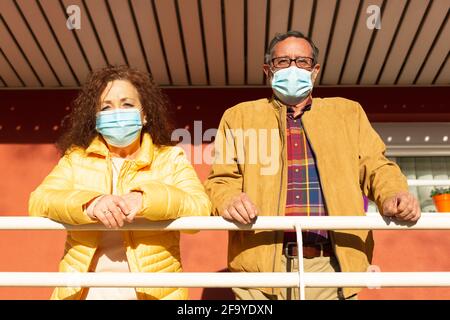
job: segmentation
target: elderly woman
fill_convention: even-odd
[[[29,215],[45,217],[71,225],[95,223],[99,221],[109,228],[119,230],[126,223],[132,223],[137,216],[153,221],[175,219],[181,216],[210,215],[210,203],[203,187],[181,148],[173,146],[167,117],[166,102],[161,92],[148,75],[125,66],[104,68],[91,74],[74,103],[67,130],[58,143],[58,147],[64,154],[57,165],[30,197],[29,206]],[[179,232],[125,231],[70,231],[67,236],[64,255],[59,268],[60,272],[181,272],[179,243]],[[55,288],[52,299],[187,299],[187,290],[179,288],[65,288]]]

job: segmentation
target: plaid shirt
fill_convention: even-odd
[[[287,125],[286,129],[288,161],[288,175],[287,200],[285,216],[327,216],[326,208],[322,191],[317,167],[315,161],[315,157],[302,125],[301,117],[294,118],[294,111],[288,107],[287,116]],[[327,230],[312,230],[310,231],[303,231],[303,243],[310,244],[328,242],[328,234]],[[285,232],[285,242],[296,242],[296,237],[295,232]]]

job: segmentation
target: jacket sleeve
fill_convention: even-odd
[[[243,187],[243,176],[238,164],[238,154],[235,141],[232,132],[230,122],[229,112],[225,111],[220,123],[215,141],[214,152],[214,162],[210,173],[205,183],[206,191],[210,198],[212,203],[212,211],[213,215],[219,215],[232,198],[242,193]]]
[[[210,216],[211,204],[197,175],[194,169],[186,157],[183,149],[177,147],[173,149],[176,153],[174,157],[170,157],[169,161],[175,163],[175,168],[172,174],[174,183],[169,185],[163,182],[155,181],[151,181],[131,188],[132,191],[139,191],[143,193],[143,198],[142,211],[138,214],[149,220],[155,221],[164,220],[170,220],[186,216]]]
[[[408,187],[406,179],[397,164],[387,159],[385,156],[386,147],[382,140],[372,127],[362,107],[358,103],[359,137],[359,174],[360,184],[364,194],[371,200],[376,202],[378,208],[381,212],[382,205],[385,200],[393,196],[399,192],[408,191]]]
[[[29,203],[29,213],[31,216],[46,217],[54,220],[60,222],[73,225],[96,223],[97,221],[90,218],[84,213],[84,205],[101,194],[96,192],[80,190],[75,190],[73,183],[73,174],[70,156],[66,154],[60,160],[58,164],[30,196]]]

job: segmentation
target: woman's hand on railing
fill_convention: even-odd
[[[229,203],[221,213],[222,217],[229,220],[236,221],[243,224],[247,224],[251,223],[254,218],[259,214],[256,207],[250,199],[245,193],[241,193],[241,194],[231,199]]]
[[[133,191],[129,193],[122,196],[122,198],[126,203],[130,211],[126,216],[126,221],[130,223],[133,222],[136,215],[142,208],[143,199],[142,192],[137,191]]]
[[[111,228],[115,228],[122,227],[127,218],[127,216],[133,213],[128,204],[122,197],[114,195],[104,195],[94,200],[88,207],[86,211],[91,218],[95,218],[102,222],[106,227]]]
[[[420,206],[418,201],[411,193],[407,192],[400,192],[394,196],[387,199],[383,202],[382,209],[382,214],[386,216],[394,217],[400,220],[405,221],[411,221],[413,222],[419,220],[421,215],[421,211]]]

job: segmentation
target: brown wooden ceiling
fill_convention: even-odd
[[[183,86],[264,86],[262,67],[265,48],[275,33],[293,29],[299,30],[313,38],[320,50],[319,60],[323,67],[319,85],[355,85],[360,86],[383,85],[450,85],[450,31],[449,18],[450,0],[0,0],[0,88],[78,88],[90,71],[106,64],[127,64],[150,72],[160,85],[172,87]],[[66,7],[70,5],[78,5],[81,10],[81,29],[71,31],[66,26]],[[381,29],[370,30],[365,23],[370,15],[366,12],[369,5],[378,5],[381,9]]]

